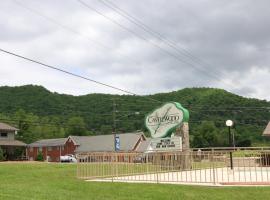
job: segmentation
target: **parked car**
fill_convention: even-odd
[[[77,160],[74,155],[70,154],[68,154],[64,156],[60,156],[60,162],[77,162]]]

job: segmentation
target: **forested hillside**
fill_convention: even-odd
[[[114,95],[104,94],[92,94],[80,96],[76,96],[53,93],[40,86],[27,85],[19,87],[0,87],[0,121],[9,123],[19,128],[20,131],[17,137],[26,142],[30,142],[42,138],[46,138],[63,137],[67,135],[82,135],[111,134],[113,127],[113,111],[115,106],[115,119],[117,132],[127,132],[139,130],[147,131],[144,126],[144,117],[146,113],[168,101],[175,101],[179,102],[190,111],[190,126],[191,142],[193,147],[222,146],[227,146],[227,130],[225,126],[225,120],[231,119],[237,123],[234,129],[237,146],[260,145],[266,143],[266,139],[261,136],[262,132],[270,118],[270,102],[254,99],[245,98],[220,89],[202,88],[189,88],[168,93],[163,93],[147,96]],[[155,101],[144,97],[149,97],[158,101]]]

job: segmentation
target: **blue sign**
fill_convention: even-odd
[[[120,137],[119,136],[115,136],[115,151],[119,151],[120,149]]]

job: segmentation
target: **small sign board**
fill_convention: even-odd
[[[115,136],[115,151],[119,151],[120,149],[120,137],[119,136]]]
[[[169,151],[176,150],[181,151],[182,149],[182,138],[178,136],[173,136],[175,137],[159,138],[152,139],[150,143],[150,147],[151,151]]]

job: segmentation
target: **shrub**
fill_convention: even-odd
[[[1,147],[0,148],[0,161],[6,160],[5,159],[4,153]]]
[[[43,152],[38,152],[38,154],[36,160],[37,161],[44,161],[44,159],[42,153]]]

